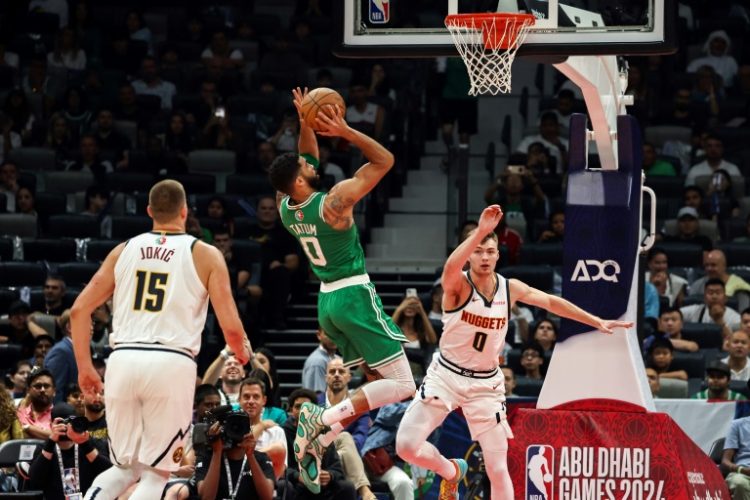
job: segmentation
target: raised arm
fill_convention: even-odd
[[[490,205],[483,210],[476,230],[471,233],[451,254],[448,258],[443,269],[441,281],[444,292],[443,304],[445,309],[451,309],[458,305],[465,289],[469,286],[462,273],[463,267],[475,249],[489,233],[493,231],[502,218],[503,213],[499,205]]]
[[[613,333],[613,328],[628,328],[632,326],[633,322],[614,320],[605,320],[587,312],[574,304],[562,298],[541,291],[531,287],[515,278],[509,281],[510,294],[513,301],[519,301],[524,303],[542,308],[559,316],[574,320],[591,326],[604,333]]]
[[[90,347],[91,335],[91,316],[96,308],[112,296],[115,286],[114,267],[126,243],[121,243],[111,251],[95,274],[84,289],[78,296],[71,310],[71,327],[74,352],[78,369],[78,380],[80,389],[87,393],[101,392],[103,388],[103,382],[93,366]]]
[[[319,152],[317,140],[314,130],[307,125],[302,115],[302,103],[308,92],[307,86],[302,90],[298,87],[292,91],[294,97],[293,101],[299,116],[300,130],[298,142],[298,153],[301,155],[309,155],[319,160]]]
[[[328,108],[327,112],[319,112],[316,118],[320,127],[319,134],[325,136],[341,137],[360,149],[368,162],[358,169],[352,178],[341,181],[333,187],[326,198],[324,209],[325,220],[333,227],[339,229],[345,229],[352,225],[352,208],[357,202],[371,191],[393,166],[394,162],[394,157],[386,148],[373,139],[364,134],[349,127],[344,118],[344,109],[337,106]]]

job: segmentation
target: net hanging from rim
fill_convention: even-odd
[[[469,95],[508,93],[511,91],[511,69],[517,51],[524,41],[529,29],[536,22],[532,14],[510,13],[484,14],[455,14],[445,17],[445,25],[450,32],[458,51],[465,63],[470,80]]]

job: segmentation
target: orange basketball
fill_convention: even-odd
[[[344,110],[346,107],[344,100],[340,94],[331,88],[320,87],[309,92],[302,102],[302,115],[306,124],[315,130],[319,129],[316,121],[316,117],[319,111],[329,105],[338,105]]]

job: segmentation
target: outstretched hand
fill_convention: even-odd
[[[602,333],[612,334],[615,328],[629,328],[633,326],[633,322],[616,320],[606,320],[600,319],[597,327]]]
[[[293,97],[293,103],[297,110],[300,124],[304,125],[305,124],[302,113],[302,104],[308,93],[308,88],[304,86],[304,90],[299,87],[294,88],[296,89],[292,89]]]
[[[500,206],[495,204],[489,206],[484,209],[480,217],[478,225],[478,230],[483,236],[493,231],[503,217],[503,213]]]
[[[319,110],[316,116],[316,121],[318,125],[318,134],[324,136],[329,136],[342,137],[349,131],[349,127],[344,118],[345,109],[337,105],[327,105]]]

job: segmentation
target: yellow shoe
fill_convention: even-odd
[[[463,459],[451,459],[451,460],[456,468],[456,475],[452,480],[442,479],[441,482],[438,500],[459,500],[458,491],[458,487],[468,471],[468,463]]]

